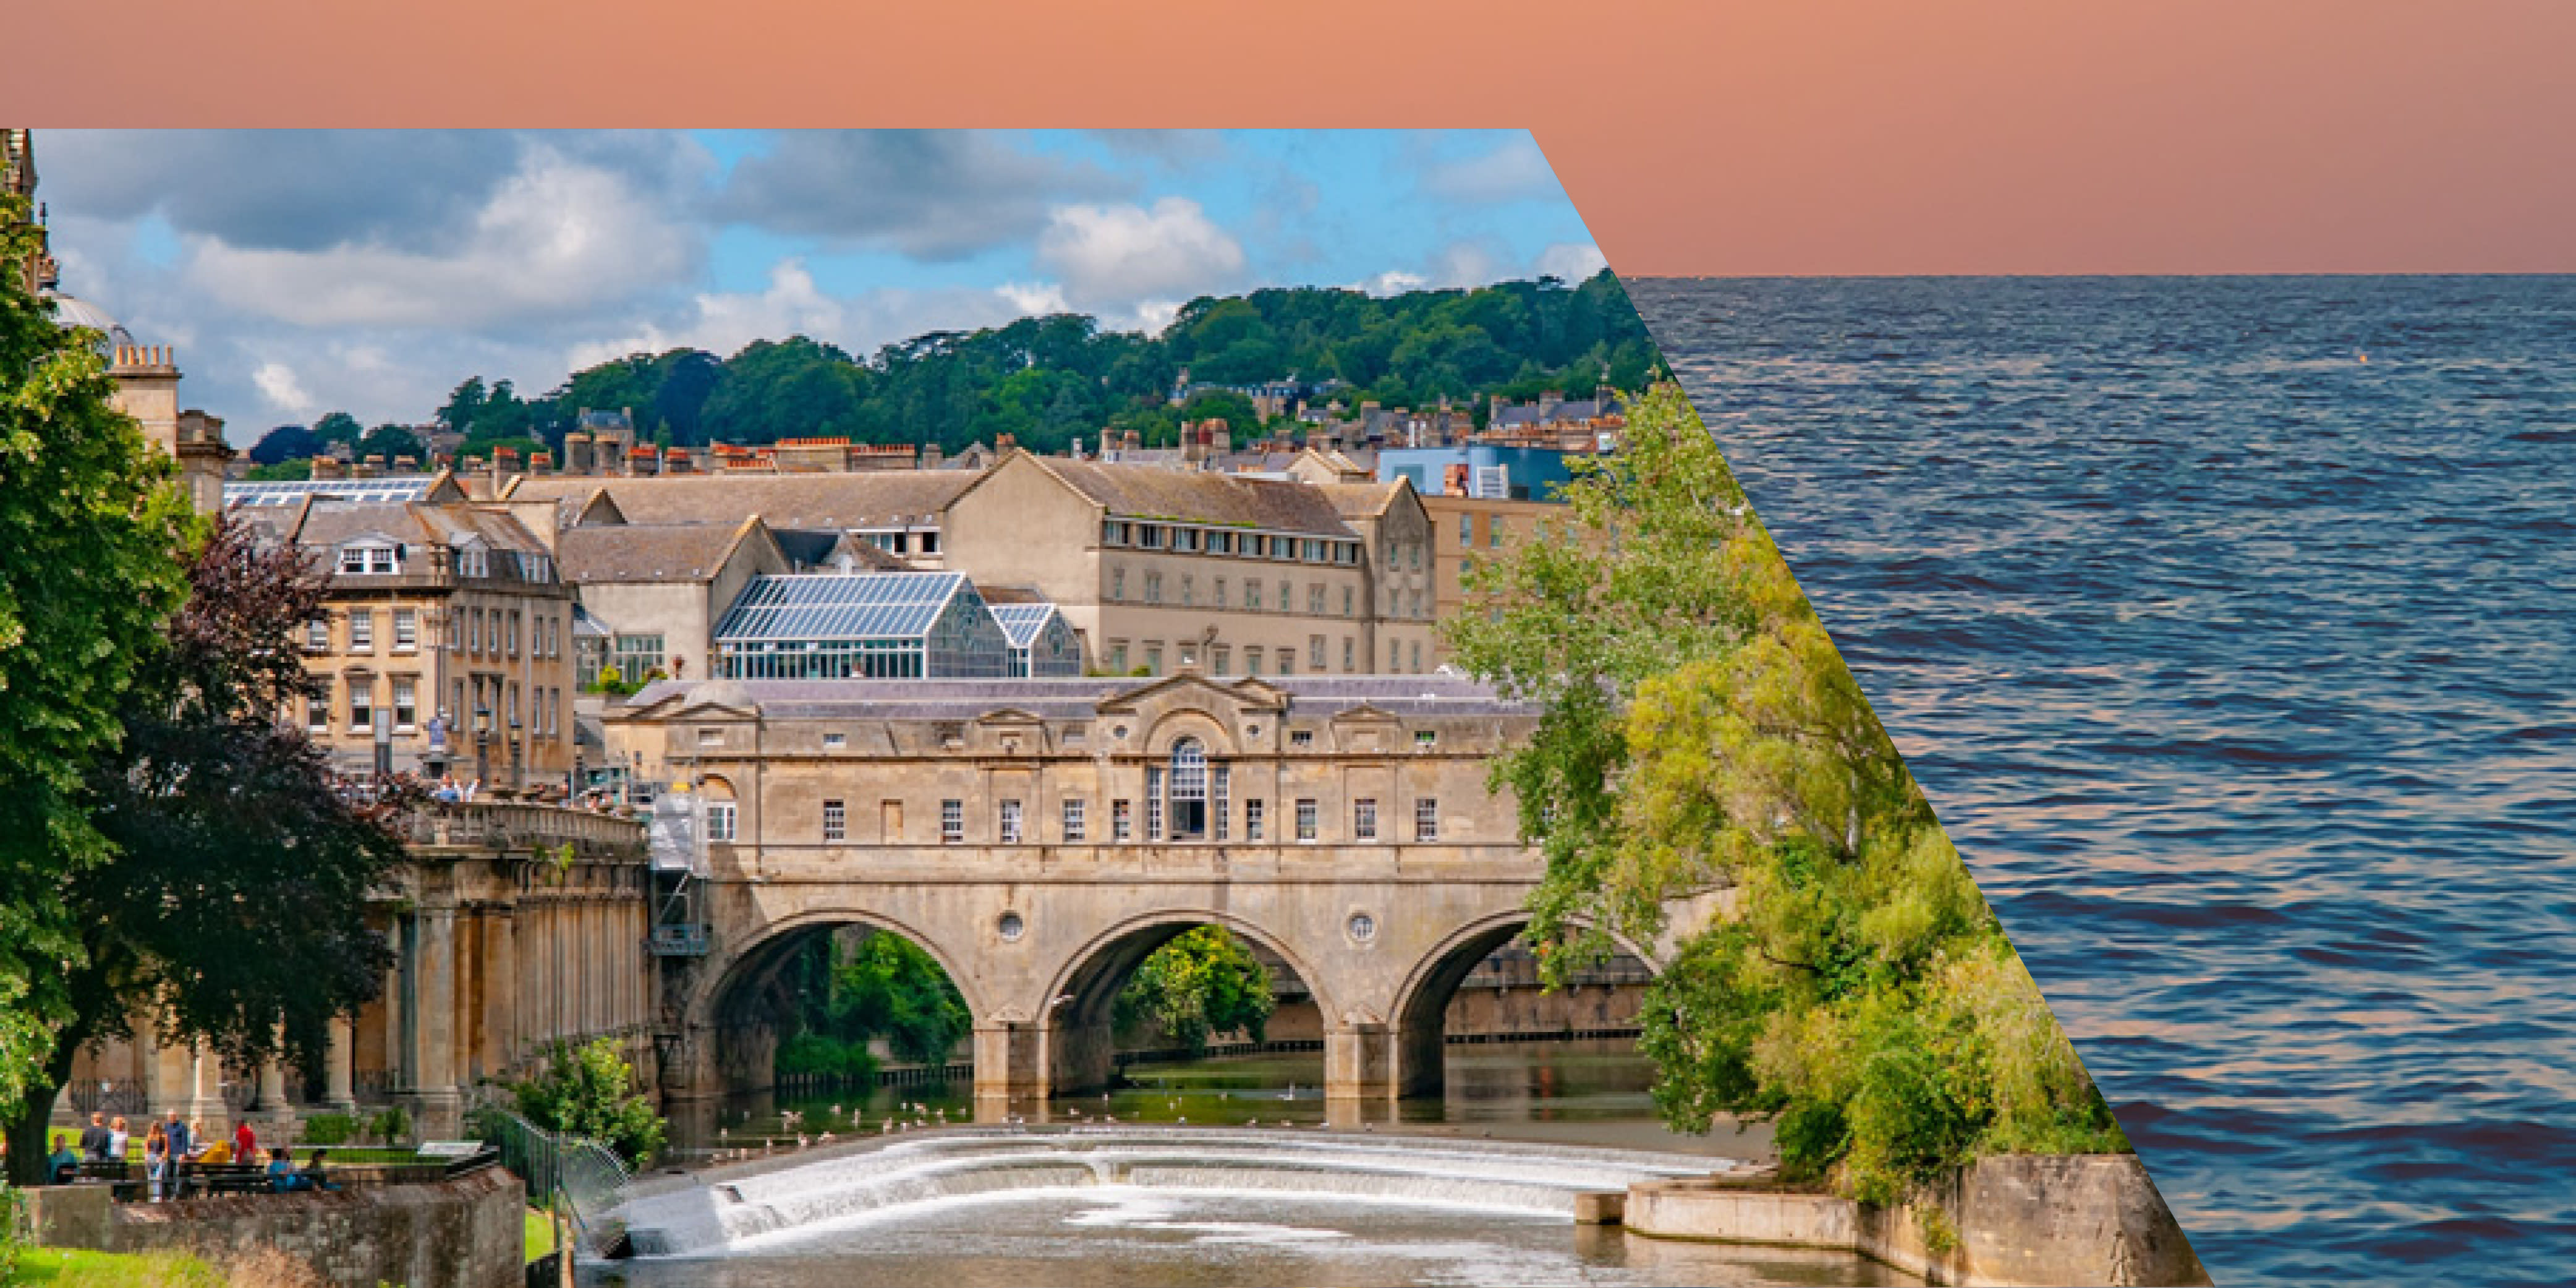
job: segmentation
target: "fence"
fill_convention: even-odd
[[[491,1106],[477,1114],[483,1141],[499,1149],[502,1164],[525,1181],[532,1205],[557,1197],[572,1222],[574,1246],[593,1255],[603,1254],[623,1233],[607,1220],[632,1176],[612,1151],[593,1141],[562,1138],[503,1108]]]

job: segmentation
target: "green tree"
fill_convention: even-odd
[[[1192,1053],[1204,1052],[1212,1035],[1242,1030],[1256,1043],[1262,1041],[1276,1001],[1268,968],[1237,938],[1222,926],[1195,926],[1159,948],[1141,963],[1113,1005],[1121,1028],[1143,1018],[1154,1021]]]
[[[312,428],[313,435],[324,445],[336,443],[350,445],[353,449],[364,435],[363,427],[355,417],[344,411],[333,411],[325,414],[317,420]]]
[[[408,426],[388,423],[369,431],[355,449],[357,457],[362,460],[369,456],[381,455],[389,465],[397,457],[409,456],[416,461],[424,460],[427,454],[424,445]]]
[[[536,1126],[568,1137],[595,1141],[613,1150],[632,1167],[642,1165],[658,1152],[665,1138],[666,1125],[614,1039],[602,1037],[581,1045],[559,1042],[550,1049],[539,1073],[511,1088],[518,1111]]]
[[[897,1056],[914,1063],[943,1064],[972,1027],[972,1016],[950,979],[927,952],[898,934],[878,933],[868,936],[833,965],[827,1027],[843,1039],[862,1046],[869,1038],[884,1037]]]
[[[382,937],[366,925],[367,899],[405,852],[392,824],[416,799],[396,788],[363,805],[342,795],[324,753],[278,715],[311,688],[295,633],[321,607],[323,579],[300,550],[261,544],[254,529],[219,517],[188,563],[188,598],[162,629],[150,633],[117,709],[122,733],[115,747],[94,754],[76,802],[106,844],[99,858],[64,872],[50,894],[66,915],[70,945],[44,982],[43,999],[64,1017],[45,1056],[38,1088],[11,1133],[11,1164],[34,1166],[51,1094],[67,1083],[76,1051],[103,1038],[130,1036],[129,1019],[149,1016],[163,1041],[203,1042],[240,1066],[286,1056],[310,1068],[319,1063],[327,1024],[374,997],[393,958]]]
[[[64,896],[71,875],[105,862],[113,852],[82,801],[87,773],[122,739],[126,692],[186,585],[176,554],[190,538],[189,508],[133,420],[116,412],[97,335],[58,327],[50,304],[30,293],[16,268],[37,250],[24,201],[0,200],[0,1120],[29,1116],[20,1113],[35,1093],[62,1026],[73,1018],[62,974],[83,958],[76,915]],[[13,1146],[13,1170],[23,1153],[42,1150]]]
[[[1664,930],[1668,907],[1695,896],[1724,911],[1686,934],[1684,951],[1648,992],[1643,1046],[1660,1068],[1655,1098],[1671,1126],[1701,1132],[1720,1115],[1774,1118],[1785,1171],[1833,1178],[1856,1196],[1886,1202],[1983,1152],[2119,1149],[2126,1143],[1814,613],[1678,389],[1663,384],[1632,405],[1622,453],[1582,468],[1568,494],[1572,530],[1478,569],[1470,583],[1475,608],[1446,627],[1466,668],[1544,706],[1538,737],[1498,762],[1496,777],[1518,793],[1523,831],[1547,856],[1532,925],[1553,978],[1604,951],[1612,933],[1642,942]]]

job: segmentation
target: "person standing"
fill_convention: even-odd
[[[107,1151],[109,1161],[123,1164],[128,1162],[128,1149],[130,1138],[127,1120],[121,1116],[112,1120],[110,1127],[110,1139]]]
[[[80,1135],[80,1149],[83,1157],[93,1161],[103,1161],[108,1157],[107,1153],[110,1137],[103,1112],[92,1112],[89,1124]]]
[[[246,1117],[237,1124],[233,1138],[232,1159],[236,1161],[256,1163],[259,1157],[256,1133]]]
[[[167,1194],[167,1183],[173,1166],[168,1133],[161,1124],[154,1124],[149,1131],[145,1144],[145,1164],[150,1202],[162,1202]]]
[[[195,1142],[188,1124],[183,1121],[178,1110],[174,1108],[168,1111],[163,1129],[168,1141],[170,1154],[174,1160],[187,1158]]]

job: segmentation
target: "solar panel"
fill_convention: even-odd
[[[224,486],[225,507],[288,507],[296,504],[309,495],[320,495],[357,504],[394,504],[422,500],[435,478],[432,474],[353,479],[226,482]]]

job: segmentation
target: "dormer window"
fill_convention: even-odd
[[[342,574],[369,575],[381,575],[398,573],[400,568],[401,547],[388,543],[355,543],[341,548],[337,571]]]
[[[480,579],[489,577],[488,551],[480,546],[460,547],[456,553],[457,576],[464,578]]]

